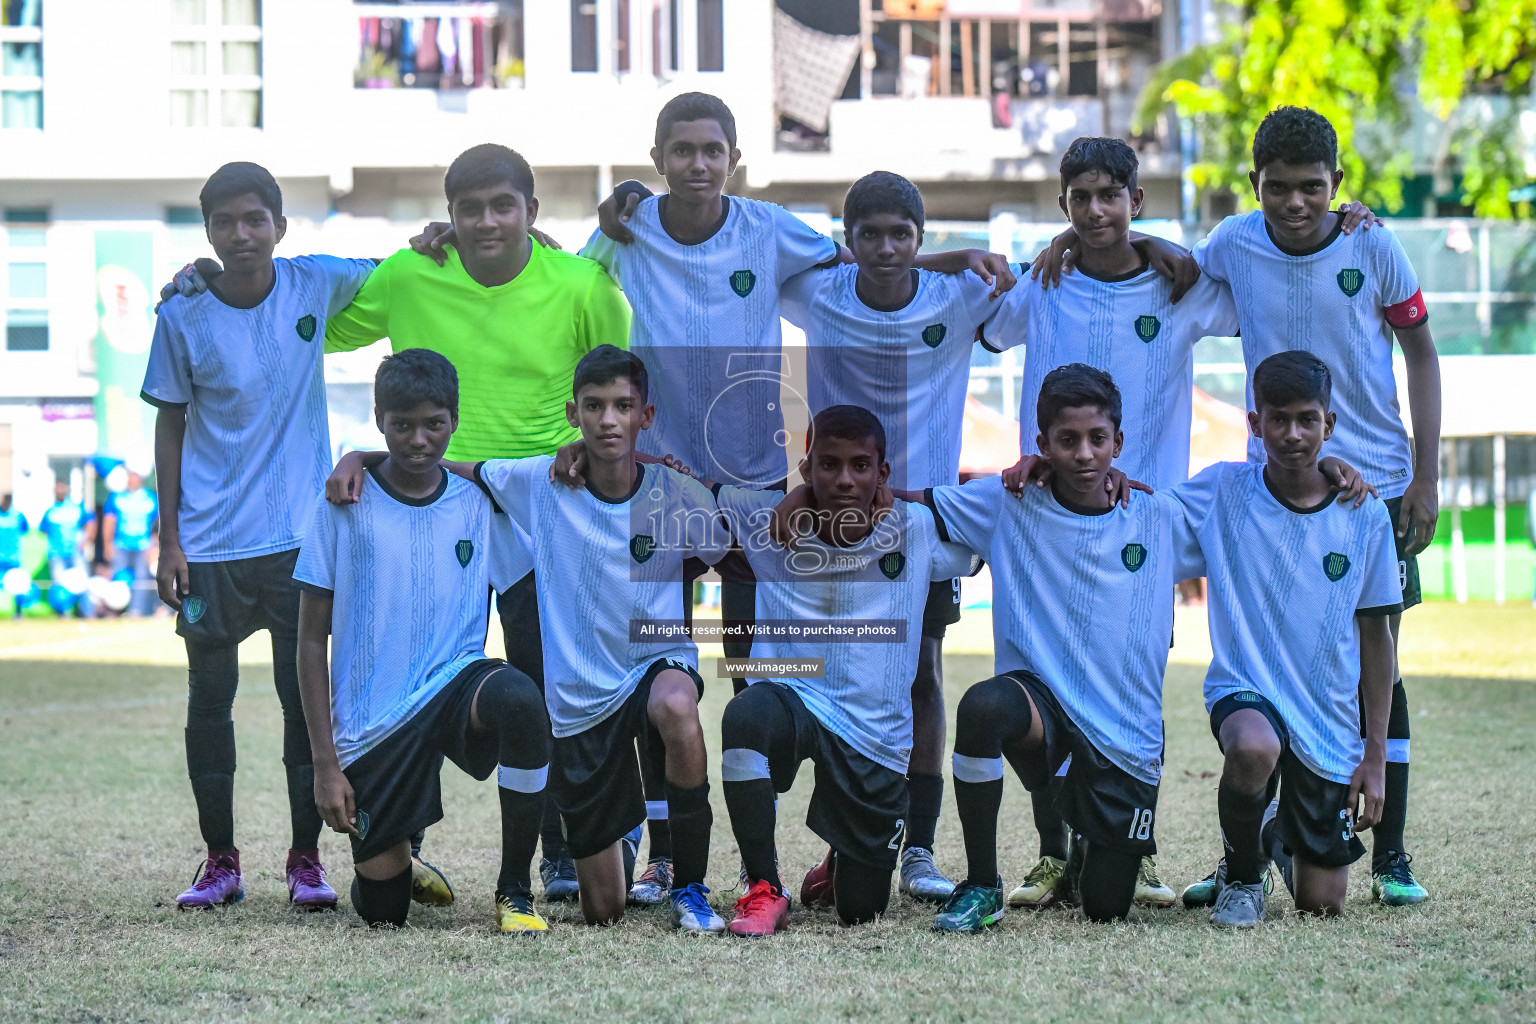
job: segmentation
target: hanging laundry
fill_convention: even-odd
[[[443,18],[439,23],[436,41],[441,60],[440,69],[442,76],[441,87],[455,87],[459,84],[457,80],[457,50],[454,26],[458,19]]]

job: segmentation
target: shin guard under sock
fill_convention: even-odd
[[[933,847],[937,822],[941,812],[944,781],[941,773],[912,773],[907,776],[908,810],[903,848],[916,847],[931,851]]]
[[[681,888],[690,884],[703,882],[707,871],[712,812],[708,799],[709,785],[707,781],[694,788],[681,788],[669,780],[666,784],[669,819],[673,850],[674,888]]]
[[[1251,794],[1240,794],[1223,779],[1218,787],[1218,814],[1226,849],[1226,878],[1229,883],[1256,884],[1261,880],[1266,861],[1261,848],[1261,826],[1263,814],[1268,801],[1264,790]]]
[[[749,879],[767,881],[776,889],[781,888],[775,847],[776,796],[769,778],[755,778],[742,781],[727,781],[723,783],[725,799],[733,833],[739,848],[743,866]]]
[[[1381,820],[1372,828],[1372,870],[1381,868],[1391,853],[1404,851],[1404,836],[1408,798],[1409,772],[1410,721],[1405,688],[1399,679],[1393,686],[1387,731],[1384,800]]]

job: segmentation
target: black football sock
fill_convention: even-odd
[[[749,879],[766,881],[776,888],[781,887],[775,846],[776,795],[769,779],[765,777],[722,783],[733,834],[739,847],[743,866]]]
[[[1078,885],[1082,909],[1090,921],[1103,922],[1125,918],[1133,900],[1141,858],[1140,854],[1107,849],[1101,844],[1095,844],[1079,839],[1085,846],[1081,873]]]
[[[1053,857],[1064,862],[1068,853],[1068,829],[1055,809],[1050,787],[1046,786],[1031,793],[1033,819],[1039,838],[1039,857]]]
[[[1254,884],[1260,882],[1266,861],[1261,849],[1261,821],[1268,802],[1266,792],[1262,790],[1252,794],[1244,794],[1237,791],[1223,778],[1218,787],[1218,814],[1225,844],[1226,878],[1229,883]]]
[[[941,773],[909,773],[907,778],[908,810],[903,848],[914,847],[932,851],[934,844],[937,821],[941,812],[944,781]]]
[[[962,698],[956,710],[956,735],[952,765],[956,811],[961,823],[967,857],[967,881],[990,888],[998,885],[997,856],[997,819],[1002,797],[1003,762],[1002,753],[1004,742],[1015,742],[1027,735],[1032,718],[1027,697],[1015,681],[999,675],[973,685]]]
[[[709,785],[707,781],[696,787],[683,788],[668,780],[666,789],[673,854],[674,887],[679,888],[704,881],[707,870],[712,813],[708,798]]]
[[[501,812],[502,854],[497,890],[507,894],[531,895],[531,863],[537,847],[546,801],[545,796],[548,773],[548,720],[543,695],[530,677],[515,668],[505,667],[486,674],[474,699],[475,714],[484,727],[496,735],[498,746],[498,795]]]
[[[1381,819],[1372,829],[1372,868],[1379,871],[1393,853],[1404,852],[1404,836],[1408,798],[1409,770],[1410,716],[1403,682],[1399,679],[1393,686],[1387,733],[1384,801]]]
[[[497,890],[510,895],[514,892],[531,895],[531,865],[538,845],[539,829],[546,803],[543,781],[540,777],[538,791],[532,792],[510,788],[503,778],[497,789],[501,811],[502,855]]]
[[[286,777],[290,814],[292,839],[291,848],[298,850],[308,850],[317,849],[323,823],[318,811],[314,790],[314,771],[312,763],[286,767]]]
[[[233,778],[235,767],[234,727],[232,720],[188,726],[185,732],[189,775],[197,808],[200,831],[209,851],[233,848]]]
[[[355,873],[351,889],[351,898],[354,908],[362,919],[372,927],[389,926],[401,927],[405,924],[411,900],[411,870],[407,868],[395,877],[384,880],[372,880]]]
[[[848,926],[869,922],[885,912],[889,904],[893,871],[860,863],[834,852],[833,887],[835,908],[841,923]]]
[[[648,856],[649,861],[672,857],[672,847],[665,784],[665,749],[647,729],[642,735],[642,746],[640,763],[643,787],[646,803],[646,822],[649,839]]]

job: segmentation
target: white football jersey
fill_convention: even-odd
[[[669,236],[660,218],[666,195],[642,200],[628,224],[635,241],[622,246],[596,231],[581,253],[601,264],[618,281],[633,309],[630,348],[647,364],[650,400],[657,408],[653,425],[638,441],[643,452],[676,455],[704,478],[748,486],[764,486],[785,479],[789,462],[779,386],[785,380],[780,319],[780,288],[791,276],[837,256],[837,245],[776,204],[728,196],[723,218],[712,237],[689,245]]]
[[[1231,294],[1224,285],[1202,278],[1176,305],[1170,302],[1171,283],[1149,267],[1117,280],[1100,280],[1080,270],[1063,274],[1059,285],[1045,290],[1026,279],[999,300],[1006,305],[995,323],[983,328],[987,345],[999,350],[1023,343],[1026,347],[1019,415],[1021,452],[1038,452],[1037,403],[1042,382],[1051,369],[1081,361],[1109,373],[1121,392],[1124,445],[1115,466],[1131,478],[1161,490],[1188,479],[1194,376],[1193,346],[1203,337],[1235,335],[1238,322]]]
[[[856,294],[857,265],[843,265],[806,271],[785,284],[782,295],[783,317],[806,332],[809,409],[814,414],[832,405],[851,404],[870,410],[885,428],[891,487],[906,490],[958,482],[964,412],[975,329],[1002,306],[989,298],[992,288],[971,272],[953,275],[913,270],[915,290],[910,302],[896,310],[868,307]]]
[[[417,499],[395,492],[375,469],[368,471],[358,503],[334,506],[321,497],[316,500],[293,576],[302,586],[332,593],[331,698],[333,734],[339,761],[343,768],[372,749],[415,714],[462,670],[482,658],[488,618],[488,536],[493,504],[474,484],[444,472],[443,484],[432,497]]]
[[[225,561],[298,548],[312,509],[332,465],[322,361],[326,318],[346,307],[373,268],[373,261],[306,256],[276,260],[273,291],[255,308],[230,307],[209,291],[190,298],[175,295],[160,308],[141,394],[153,405],[186,408],[179,510],[180,543],[189,561]]]
[[[1417,275],[1396,236],[1384,226],[1342,234],[1342,218],[1319,249],[1302,255],[1284,252],[1271,237],[1260,210],[1223,220],[1194,251],[1204,274],[1228,284],[1237,303],[1247,378],[1248,409],[1253,409],[1252,372],[1264,358],[1279,352],[1303,348],[1328,364],[1332,378],[1332,409],[1338,416],[1336,430],[1321,452],[1353,464],[1384,499],[1402,495],[1412,475],[1412,450],[1401,416],[1392,360],[1394,339],[1391,319],[1404,327],[1426,321]],[[1249,437],[1249,461],[1267,461],[1260,439]]]
[[[1028,487],[1020,499],[1007,492],[998,477],[931,490],[943,537],[966,545],[987,561],[992,575],[995,671],[1028,671],[1043,680],[1077,727],[1100,752],[1130,775],[1155,786],[1161,776],[1163,745],[1162,685],[1173,629],[1174,584],[1203,573],[1203,563],[1179,502],[1165,495],[1133,494],[1129,509],[1086,510],[1065,507],[1051,489]]]
[[[1217,463],[1171,492],[1183,504],[1207,564],[1212,662],[1204,684],[1207,710],[1225,695],[1246,690],[1262,694],[1277,708],[1286,724],[1294,752],[1316,775],[1346,784],[1363,756],[1358,697],[1360,658],[1358,615],[1387,615],[1401,610],[1401,588],[1391,520],[1382,502],[1372,499],[1357,509],[1331,495],[1323,504],[1306,510],[1289,505],[1271,491],[1263,465],[1253,463]]]
[[[482,462],[476,471],[494,499],[529,540],[536,574],[546,700],[555,737],[571,736],[591,728],[619,709],[654,662],[667,658],[697,669],[697,650],[692,640],[673,627],[684,619],[683,559],[692,556],[713,564],[728,551],[732,542],[708,490],[696,480],[659,465],[641,465],[633,493],[612,502],[586,489],[573,490],[547,479],[552,456]]]
[[[751,657],[781,659],[824,658],[823,678],[776,678],[772,681],[793,689],[822,724],[870,759],[905,775],[912,746],[911,686],[917,670],[923,617],[930,582],[974,574],[980,564],[970,550],[940,541],[932,513],[923,506],[897,501],[891,514],[863,541],[848,547],[832,547],[814,537],[801,540],[793,551],[778,546],[766,534],[771,509],[785,496],[781,493],[720,486],[715,499],[742,546],[756,577],[756,623],[792,622],[824,633],[800,641],[754,638]],[[876,638],[860,642],[857,631],[862,626]]]

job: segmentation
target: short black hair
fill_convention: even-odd
[[[1257,173],[1274,160],[1300,165],[1323,163],[1332,171],[1338,168],[1338,139],[1334,128],[1324,116],[1312,109],[1294,106],[1281,106],[1267,114],[1255,132],[1252,147],[1253,168]]]
[[[1314,355],[1303,350],[1290,350],[1271,355],[1262,361],[1254,371],[1253,388],[1255,411],[1267,406],[1283,406],[1301,402],[1317,401],[1327,412],[1331,403],[1331,373],[1326,363]]]
[[[573,399],[578,396],[581,389],[586,386],[600,386],[619,379],[630,380],[642,404],[648,401],[648,372],[643,360],[632,352],[610,344],[603,344],[589,351],[578,363],[575,370],[572,388]]]
[[[379,365],[375,378],[374,397],[376,414],[409,411],[424,403],[430,403],[448,409],[457,416],[459,404],[459,384],[457,370],[446,357],[432,350],[420,348],[409,348],[384,358]]]
[[[879,461],[885,462],[887,442],[885,430],[877,417],[871,411],[859,406],[845,404],[827,407],[814,416],[807,440],[807,453],[819,439],[835,439],[859,442],[873,437]]]
[[[215,206],[246,194],[254,194],[271,213],[274,220],[282,216],[282,195],[278,184],[270,172],[256,163],[240,161],[224,164],[207,179],[198,197],[205,227]]]
[[[1061,191],[1064,196],[1072,179],[1085,172],[1096,171],[1106,174],[1110,179],[1132,191],[1137,187],[1139,163],[1136,153],[1125,141],[1117,138],[1095,137],[1079,137],[1070,144],[1059,165]]]
[[[1116,430],[1120,429],[1122,418],[1122,400],[1120,392],[1109,373],[1081,362],[1060,366],[1047,373],[1041,385],[1036,411],[1038,428],[1042,434],[1047,433],[1061,412],[1067,408],[1087,407],[1099,409],[1110,419]]]
[[[445,174],[444,185],[446,197],[451,205],[457,195],[467,190],[507,182],[528,201],[534,198],[534,175],[528,163],[517,151],[498,144],[487,143],[472,147],[455,158]]]
[[[911,181],[900,175],[885,171],[875,171],[859,179],[849,188],[844,201],[842,220],[846,230],[851,229],[864,217],[872,214],[887,213],[904,217],[914,222],[918,231],[922,231],[924,224],[924,207],[921,193]]]
[[[663,148],[671,128],[676,123],[703,120],[715,120],[720,126],[731,149],[736,148],[737,134],[734,116],[726,104],[716,96],[701,92],[687,92],[674,97],[664,105],[658,115],[655,132],[655,145],[658,149]]]

